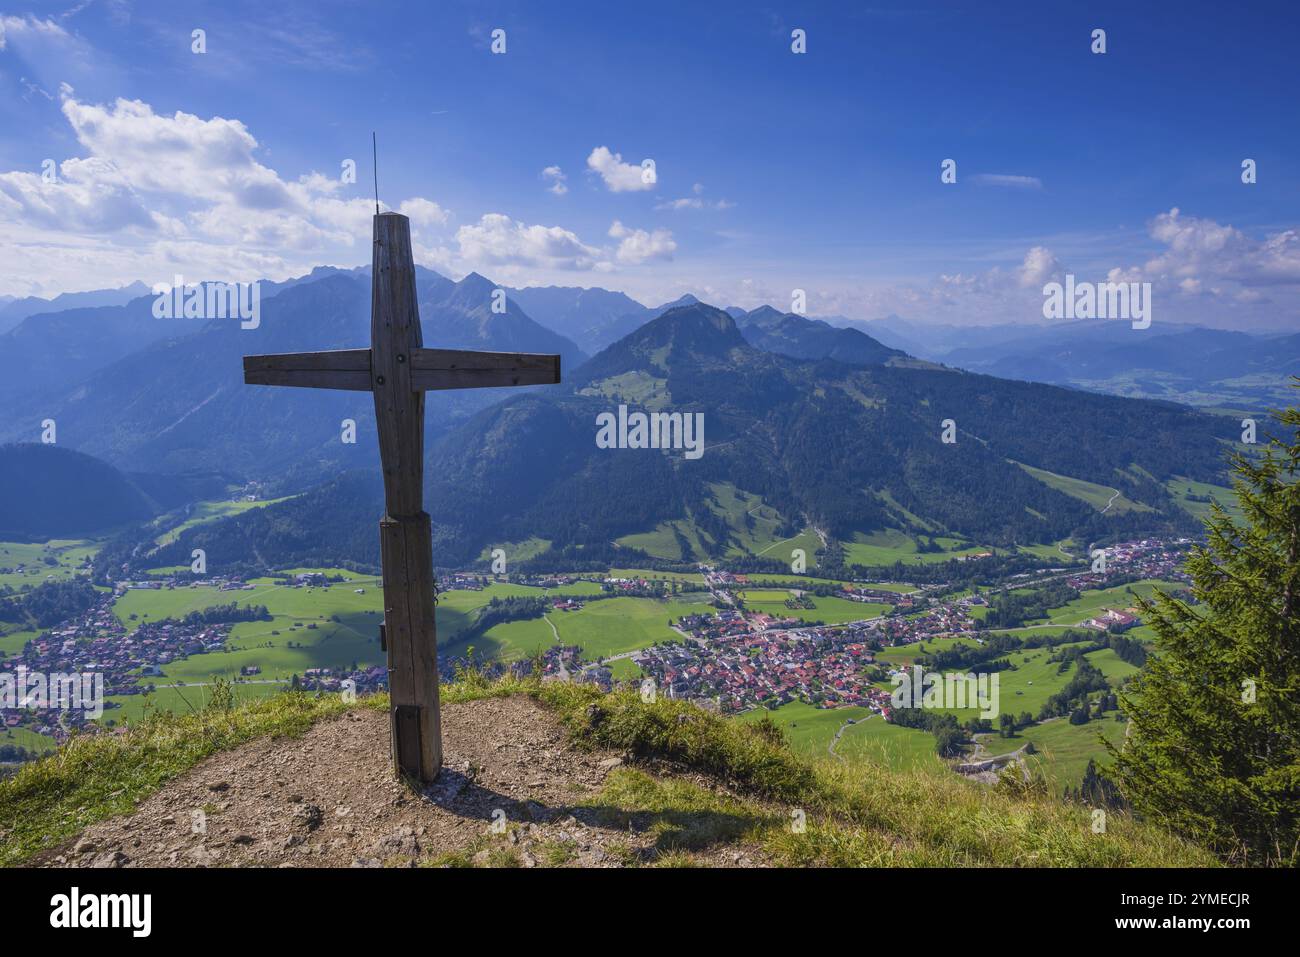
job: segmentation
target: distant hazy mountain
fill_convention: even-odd
[[[656,307],[647,307],[622,293],[598,288],[585,289],[580,287],[533,287],[509,290],[509,296],[540,323],[571,338],[590,353],[597,352],[625,337],[656,317],[673,308],[698,303],[698,299],[689,293]]]
[[[750,312],[728,310],[749,343],[761,349],[800,359],[830,359],[856,365],[878,365],[907,357],[903,351],[888,348],[870,336],[855,328],[837,328],[824,321],[812,319],[791,313],[784,314],[770,306],[764,305]]]
[[[151,291],[143,282],[137,281],[121,288],[61,294],[50,299],[35,297],[16,298],[11,296],[0,297],[0,334],[7,332],[30,316],[74,309],[122,305]]]
[[[1289,377],[1300,374],[1300,335],[1257,334],[1158,322],[1141,331],[1122,321],[1092,320],[982,326],[923,324],[891,316],[867,322],[826,316],[832,325],[861,329],[887,345],[931,361],[1008,378],[1057,384],[1123,396],[1166,399],[1198,406],[1226,406],[1254,411],[1294,401]]]
[[[79,379],[14,400],[14,413],[0,421],[0,440],[36,436],[42,418],[55,418],[61,442],[131,470],[169,472],[228,470],[240,476],[265,479],[290,474],[299,488],[313,485],[338,468],[375,465],[373,399],[366,393],[245,386],[241,358],[246,354],[357,348],[369,342],[370,285],[368,271],[321,270],[317,279],[294,280],[263,301],[260,327],[246,330],[233,320],[212,320],[193,332],[150,343],[104,363]],[[417,270],[417,290],[425,343],[436,347],[561,354],[565,371],[580,365],[585,356],[573,343],[533,322],[512,302],[501,315],[491,312],[491,282],[475,274],[456,284],[430,270]],[[429,433],[436,436],[475,410],[502,398],[501,389],[434,392],[426,402]],[[55,323],[61,342],[76,342],[77,321],[62,314],[29,321]],[[357,422],[357,444],[342,445],[340,436],[344,418]],[[38,343],[38,326],[21,328]]]
[[[668,529],[686,556],[704,557],[742,547],[755,506],[787,536],[811,523],[842,540],[885,527],[955,534],[992,545],[1052,541],[1074,534],[1089,542],[1105,535],[1190,528],[1191,522],[1163,486],[1174,475],[1207,481],[1221,476],[1223,450],[1235,423],[1169,404],[1124,399],[956,371],[794,359],[750,346],[730,314],[698,303],[669,310],[591,359],[562,386],[510,397],[464,420],[430,448],[426,506],[433,520],[438,562],[470,561],[484,547],[536,536],[559,548],[605,549],[619,537]],[[364,548],[363,560],[376,557],[366,527],[379,503],[374,480],[350,476],[304,499],[198,529],[175,546],[178,554],[195,545],[230,550],[250,541],[269,562],[296,563],[328,554],[332,548]],[[597,416],[627,408],[704,415],[704,453],[692,461],[680,450],[597,446]],[[1062,475],[1117,489],[1135,506],[1109,514],[1063,490]],[[940,442],[941,420],[955,418],[960,440],[951,446]],[[1020,464],[1053,473],[1051,483]]]
[[[196,333],[208,320],[177,318],[159,319],[153,315],[154,297],[148,288],[139,283],[121,290],[143,290],[144,294],[116,306],[83,306],[59,312],[38,312],[21,321],[10,331],[0,335],[0,398],[50,394],[67,390],[95,372],[156,342]],[[317,267],[310,274],[281,282],[260,282],[260,302],[267,303],[286,290],[336,275],[368,279],[368,271]],[[4,423],[0,423],[0,438],[7,434]],[[88,293],[74,296],[96,296]]]
[[[595,348],[594,341],[600,330],[627,316],[650,313],[646,307],[623,293],[597,288],[567,287],[526,287],[507,290],[508,296],[520,305],[527,314],[541,324],[589,348]]]
[[[417,291],[426,345],[438,347],[561,354],[562,369],[573,369],[587,358],[587,354],[569,338],[535,321],[523,306],[507,292],[502,313],[493,312],[493,295],[498,285],[477,273],[471,273],[459,282],[453,282],[431,271],[418,270]]]

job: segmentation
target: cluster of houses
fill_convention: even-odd
[[[782,631],[746,632],[723,635],[707,642],[685,641],[648,648],[633,657],[644,673],[653,678],[664,693],[674,697],[711,700],[721,713],[735,713],[762,705],[773,708],[797,699],[827,708],[855,705],[879,710],[888,704],[888,695],[873,686],[866,670],[875,660],[866,642],[856,639],[853,629],[818,627]]]
[[[1066,580],[1070,586],[1079,590],[1104,587],[1109,579],[1120,575],[1174,581],[1191,582],[1183,567],[1188,550],[1193,543],[1191,539],[1180,538],[1175,540],[1145,539],[1119,543],[1105,548],[1105,572],[1090,572],[1070,576]]]
[[[334,669],[323,667],[306,669],[298,679],[298,688],[305,691],[339,692],[349,688],[359,695],[386,690],[388,685],[388,671],[386,667],[374,666],[369,668],[351,669]],[[351,686],[344,684],[350,681]]]
[[[103,675],[103,695],[132,695],[144,693],[148,687],[139,678],[161,675],[163,665],[194,655],[226,650],[227,626],[187,623],[171,620],[144,623],[131,633],[115,616],[112,609],[116,594],[104,594],[94,605],[76,617],[63,622],[29,641],[20,652],[3,660],[4,670],[12,671],[23,665],[28,671],[49,674],[91,673]],[[21,727],[62,740],[68,727],[79,723],[82,716],[48,709],[6,711],[3,718],[7,727]],[[105,702],[105,708],[114,707],[113,702]]]
[[[216,576],[204,579],[182,579],[172,576],[135,580],[122,580],[115,583],[115,594],[119,595],[126,590],[170,590],[187,587],[196,589],[202,587],[211,588],[221,591],[253,590],[257,587],[245,582],[242,578],[235,576]]]

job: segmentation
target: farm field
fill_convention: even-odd
[[[792,596],[789,591],[756,589],[740,593],[747,609],[754,612],[769,614],[775,617],[794,617],[804,621],[822,621],[828,624],[835,624],[872,618],[888,613],[893,606],[878,603],[860,602],[835,597],[809,596],[815,607],[811,609],[786,607],[785,601]]]
[[[888,667],[896,667],[912,664],[920,655],[949,650],[958,646],[972,646],[976,643],[972,639],[957,637],[946,637],[942,638],[930,638],[923,641],[899,646],[888,646],[875,654],[876,662]]]
[[[1191,496],[1216,500],[1232,518],[1239,521],[1243,516],[1233,489],[1216,485],[1179,478],[1174,478],[1165,483],[1165,487],[1182,508],[1199,520],[1203,520],[1211,514],[1211,502],[1193,501]]]
[[[581,646],[584,659],[589,660],[647,647],[659,641],[680,639],[680,635],[669,626],[669,619],[676,621],[683,616],[712,611],[711,605],[704,601],[699,602],[627,597],[620,597],[589,603],[577,612],[556,612],[548,616],[558,631],[562,644]]]
[[[866,535],[858,534],[853,542],[844,542],[845,557],[846,563],[868,566],[892,565],[898,562],[924,564],[944,562],[956,557],[987,551],[991,549],[948,537],[936,537],[933,541],[944,550],[936,553],[919,553],[915,539],[900,531],[892,529]]]
[[[105,701],[114,703],[119,707],[106,708],[100,722],[118,724],[140,720],[149,711],[167,711],[187,714],[191,709],[200,710],[211,700],[210,687],[206,685],[183,685],[179,687],[158,686],[154,692],[137,695],[110,695]],[[232,689],[235,702],[239,703],[273,695],[287,689],[288,685],[280,682],[242,683],[236,682]]]
[[[853,584],[844,580],[802,575],[757,572],[746,576],[752,587],[762,588],[767,587],[779,587],[809,589],[815,585],[832,585]],[[909,594],[918,590],[916,585],[904,582],[873,582],[866,586],[873,589],[901,594]]]
[[[1071,725],[1067,719],[1061,718],[1028,728],[1010,738],[1002,738],[996,734],[980,736],[989,756],[1017,750],[1030,740],[1040,752],[1027,758],[1030,770],[1040,770],[1057,789],[1078,785],[1091,758],[1101,767],[1108,763],[1108,754],[1098,738],[1103,737],[1115,745],[1122,741],[1126,725],[1109,712],[1104,716],[1081,725]]]
[[[536,652],[555,643],[554,634],[545,617],[505,622],[495,625],[483,634],[470,640],[451,637],[440,643],[440,649],[443,653],[459,656],[465,655],[473,647],[475,661],[494,660],[512,661],[527,658]],[[556,613],[551,613],[546,617],[553,618]]]
[[[56,747],[55,739],[24,728],[2,728],[0,732],[0,746],[7,745],[26,748],[30,751],[42,751]]]
[[[743,722],[755,722],[768,715],[786,735],[786,739],[792,749],[805,756],[830,758],[827,749],[836,732],[847,719],[863,719],[872,713],[868,708],[850,707],[831,709],[821,709],[800,701],[792,701],[774,710],[759,708],[734,716],[732,720]]]
[[[516,562],[524,561],[543,553],[549,549],[552,542],[534,536],[519,542],[502,543],[499,547],[505,552],[506,572],[511,571],[511,565]],[[491,561],[493,548],[486,548],[478,555],[479,561]]]
[[[687,540],[694,558],[703,557],[706,553],[693,524],[685,520],[677,520],[672,522],[661,523],[651,531],[626,535],[616,540],[617,544],[627,547],[637,549],[659,559],[677,560],[684,557],[676,536],[679,531]]]
[[[629,568],[613,568],[608,571],[609,577],[631,579],[640,579],[666,581],[689,582],[702,585],[704,581],[702,573],[687,573]]]
[[[827,750],[835,735],[848,719],[856,723],[845,727],[834,753],[849,761],[866,761],[898,769],[924,764],[938,767],[941,763],[935,751],[935,739],[927,732],[890,724],[867,708],[855,707],[820,709],[800,701],[792,701],[772,711],[760,708],[736,716],[731,720],[753,722],[768,716],[784,731],[791,749],[808,758],[831,761],[837,759]]]
[[[1076,543],[1069,539],[1064,539],[1055,543],[1018,546],[1020,552],[1031,554],[1051,562],[1058,562],[1065,566],[1080,559],[1080,551]]]
[[[48,579],[65,580],[75,576],[84,562],[101,547],[102,542],[88,540],[53,539],[43,543],[0,542],[0,587],[7,586],[17,589],[41,584]],[[22,572],[15,571],[19,565],[25,566]],[[46,559],[52,560],[55,564],[47,564]]]
[[[925,731],[891,724],[878,715],[873,716],[846,729],[835,751],[847,761],[865,760],[884,765],[894,770],[903,770],[920,766],[938,767],[943,763],[936,753],[934,736]]]
[[[1076,667],[1072,663],[1063,674],[1058,672],[1060,662],[1047,661],[1051,655],[1072,645],[1061,645],[1051,650],[1043,648],[1012,652],[1008,656],[1013,668],[999,672],[999,711],[1017,715],[1026,711],[1035,717],[1050,697],[1064,688],[1074,674]],[[960,722],[981,716],[978,708],[953,709],[955,708],[938,709],[954,714]]]
[[[0,653],[11,655],[19,653],[27,642],[39,636],[40,632],[33,630],[22,631],[16,630],[9,632],[0,632]]]

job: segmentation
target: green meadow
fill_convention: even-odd
[[[953,558],[992,550],[957,538],[939,536],[932,539],[943,551],[932,553],[918,553],[916,541],[910,536],[896,529],[889,529],[868,534],[858,533],[853,541],[843,543],[846,563],[867,566],[881,566],[892,565],[897,562],[925,564],[948,561]]]
[[[1187,587],[1179,582],[1147,579],[1111,588],[1086,591],[1077,599],[1057,608],[1049,609],[1046,618],[1039,621],[1046,624],[1073,626],[1101,613],[1103,609],[1122,610],[1135,605],[1134,594],[1147,599],[1157,588],[1169,591]]]
[[[739,490],[727,483],[711,484],[712,497],[705,503],[709,509],[727,522],[730,542],[727,556],[759,555],[777,559],[783,562],[793,562],[795,549],[803,549],[806,568],[816,567],[816,551],[822,547],[820,537],[809,527],[792,537],[783,537],[778,533],[784,522],[776,510],[764,504],[760,497]],[[622,536],[616,540],[616,544],[641,550],[656,558],[671,560],[706,560],[710,554],[706,539],[692,520],[683,518],[661,523],[651,530]],[[687,541],[691,554],[683,556],[678,534]]]
[[[835,751],[847,761],[868,761],[901,770],[922,766],[936,767],[943,763],[936,753],[934,737],[926,731],[890,724],[877,714],[846,729]]]
[[[1027,757],[1028,768],[1041,772],[1047,780],[1059,788],[1076,785],[1082,780],[1088,761],[1093,759],[1100,766],[1108,765],[1108,754],[1101,742],[1101,738],[1118,745],[1123,739],[1127,725],[1117,720],[1115,714],[1109,713],[1081,725],[1072,725],[1066,718],[1059,718],[1025,729],[1009,738],[1003,738],[996,734],[979,736],[989,756],[1016,751],[1028,742],[1032,742],[1038,753]]]
[[[1193,496],[1199,499],[1213,499],[1235,520],[1240,521],[1243,515],[1233,489],[1216,485],[1179,478],[1174,478],[1165,483],[1166,489],[1182,508],[1199,520],[1207,519],[1212,512],[1211,503],[1207,501],[1194,501]]]
[[[836,597],[809,596],[815,608],[786,608],[785,601],[793,595],[786,590],[752,589],[740,593],[746,608],[753,612],[767,614],[776,617],[793,617],[805,621],[820,621],[831,624],[862,620],[880,616],[892,610],[892,606],[885,604],[855,601]]]
[[[1099,511],[1114,514],[1133,511],[1140,512],[1152,512],[1151,507],[1141,503],[1136,503],[1119,493],[1118,489],[1054,473],[1019,463],[1015,463],[1030,475],[1047,485],[1072,497],[1086,502]]]
[[[183,532],[197,526],[214,522],[220,519],[244,513],[254,509],[262,508],[288,500],[291,496],[282,498],[254,501],[229,500],[215,501],[206,501],[195,503],[182,520],[176,524],[169,523],[179,517],[175,515],[167,516],[155,521],[155,526],[160,528],[167,525],[154,540],[157,546],[165,546],[177,540]]]
[[[784,733],[792,749],[808,757],[836,761],[828,749],[838,732],[843,728],[834,753],[848,761],[865,761],[900,770],[922,764],[938,767],[941,763],[935,752],[934,737],[927,732],[890,724],[868,709],[860,707],[821,709],[800,701],[793,701],[771,711],[760,708],[737,715],[733,720],[752,723],[768,715]],[[849,719],[856,723],[845,726]]]
[[[42,751],[56,747],[57,742],[51,737],[34,732],[24,728],[0,728],[0,745],[9,745],[26,748],[30,751]]]
[[[652,581],[664,581],[687,582],[704,585],[704,578],[702,573],[686,573],[627,568],[613,568],[608,573],[609,577],[631,579],[644,579]]]
[[[801,701],[792,701],[774,710],[758,708],[736,715],[732,720],[740,722],[753,722],[769,716],[784,733],[788,742],[793,749],[809,757],[829,757],[828,747],[838,729],[849,719],[859,720],[871,715],[870,709],[859,707],[848,707],[832,709],[822,709]]]
[[[713,610],[709,602],[622,597],[588,603],[578,612],[556,612],[549,615],[564,645],[579,645],[583,650],[583,657],[589,660],[644,648],[661,641],[682,639],[668,622],[676,623],[682,616],[706,613]]]
[[[166,618],[175,618],[219,604],[266,605],[272,621],[239,622],[232,627],[226,652],[194,655],[162,667],[163,675],[140,679],[143,684],[183,683],[179,691],[160,688],[153,706],[170,710],[187,710],[190,700],[206,693],[198,687],[217,675],[235,678],[244,666],[256,665],[261,670],[254,680],[282,682],[313,667],[346,668],[380,665],[385,660],[377,641],[382,605],[382,587],[378,578],[352,574],[347,582],[324,587],[290,587],[265,579],[254,580],[255,589],[227,592],[204,586],[129,591],[116,601],[113,613],[129,628]],[[514,660],[525,657],[557,641],[580,646],[587,660],[640,649],[658,641],[680,638],[668,621],[711,610],[706,601],[621,597],[591,601],[578,611],[549,611],[545,617],[497,624],[483,634],[468,638],[478,610],[495,598],[549,595],[590,596],[601,592],[595,582],[581,581],[550,590],[498,581],[481,590],[454,590],[440,593],[436,614],[440,651],[460,656],[473,646],[476,658]],[[139,695],[122,698],[126,714],[138,713],[144,705]],[[632,662],[616,664],[622,677],[634,677],[639,671]],[[275,686],[249,683],[237,685],[251,695]]]
[[[0,573],[0,585],[20,589],[24,586],[36,586],[48,580],[64,580],[74,577],[87,559],[94,555],[103,543],[89,540],[53,539],[43,543],[0,542],[0,569],[9,569]],[[25,566],[22,572],[15,571],[18,565]]]

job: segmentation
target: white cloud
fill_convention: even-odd
[[[679,211],[686,210],[711,210],[722,211],[732,208],[736,205],[724,199],[715,201],[703,200],[697,196],[664,201],[653,207],[657,210]]]
[[[628,228],[615,219],[607,234],[612,238],[620,240],[616,253],[617,261],[628,264],[639,264],[653,259],[670,260],[677,247],[670,230],[656,229],[652,231]]]
[[[551,185],[547,187],[548,191],[557,196],[562,196],[568,192],[568,188],[566,184],[567,177],[559,166],[547,166],[540,175],[543,179],[549,181]]]
[[[1183,216],[1179,208],[1175,207],[1168,212],[1157,215],[1149,225],[1150,236],[1168,247],[1162,254],[1148,261],[1141,269],[1148,280],[1230,280],[1246,286],[1262,286],[1282,284],[1300,284],[1300,232],[1290,229],[1268,235],[1262,241],[1254,240],[1236,228],[1206,219]]]
[[[62,27],[51,19],[40,20],[30,13],[22,17],[10,15],[0,15],[0,50],[4,50],[11,38],[16,42],[27,38],[36,39],[68,39],[69,35]]]
[[[1040,190],[1044,187],[1040,178],[1031,176],[1008,174],[976,174],[970,179],[981,185],[1018,189],[1033,190]]]
[[[82,102],[66,84],[60,91],[62,112],[84,153],[57,163],[57,181],[45,182],[39,170],[0,171],[0,239],[7,256],[30,235],[39,236],[22,257],[27,275],[7,276],[6,292],[116,284],[133,279],[152,281],[180,271],[223,279],[284,278],[325,262],[345,262],[366,257],[373,203],[353,186],[349,197],[338,177],[313,172],[288,181],[258,159],[259,143],[238,118],[202,118],[188,113],[158,114],[144,101],[120,99],[109,105]],[[413,196],[396,207],[411,218],[414,233],[445,225],[449,213],[431,200]],[[126,272],[100,276],[122,263],[111,246],[129,248],[135,265]],[[88,262],[99,256],[103,269],[87,269],[70,250],[81,250]],[[230,276],[216,270],[233,266],[259,271]]]
[[[462,226],[456,233],[460,259],[469,265],[490,267],[497,265],[527,266],[561,270],[591,270],[603,256],[599,249],[586,245],[572,232],[557,226],[528,225],[503,214],[492,213],[482,216],[477,224]]]
[[[1061,267],[1057,259],[1046,247],[1036,246],[1028,250],[1019,271],[1018,281],[1021,286],[1039,288],[1052,277],[1060,273]]]
[[[402,201],[396,211],[409,218],[413,227],[418,228],[430,228],[447,223],[450,215],[438,204],[426,199],[418,197]]]
[[[657,173],[651,161],[643,160],[643,164],[649,162],[649,166],[638,166],[623,162],[621,154],[613,153],[605,146],[597,146],[586,159],[588,169],[599,174],[607,187],[612,192],[645,191],[651,189],[657,182]]]

